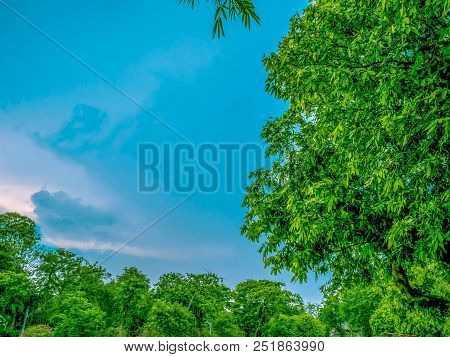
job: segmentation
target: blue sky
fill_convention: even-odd
[[[0,14],[2,51],[0,60],[0,211],[15,210],[33,217],[40,224],[46,245],[72,249],[89,259],[102,261],[110,253],[184,198],[187,194],[173,193],[142,194],[137,191],[137,144],[144,141],[159,144],[180,142],[180,138],[9,10],[0,5]],[[196,145],[203,143],[259,143],[261,129],[269,118],[281,115],[287,105],[264,93],[266,74],[261,62],[262,56],[276,50],[277,44],[288,30],[289,18],[307,5],[304,1],[281,0],[276,2],[268,0],[255,1],[262,23],[261,27],[247,31],[238,23],[226,24],[226,38],[217,41],[211,38],[212,12],[204,2],[195,11],[175,1],[137,0],[132,2],[90,1],[41,1],[37,7],[34,1],[4,0],[11,6],[170,125]],[[267,278],[271,276],[264,268],[256,246],[239,234],[245,211],[241,206],[243,192],[227,193],[220,191],[212,194],[196,193],[178,208],[104,263],[107,270],[117,275],[124,266],[134,265],[148,274],[153,281],[164,272],[216,272],[231,286],[246,278]],[[319,283],[312,277],[307,284],[291,284],[288,273],[273,278],[284,282],[307,300],[319,301]]]

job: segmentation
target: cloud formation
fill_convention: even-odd
[[[68,239],[64,237],[53,237],[49,238],[45,238],[45,243],[56,247],[68,249],[75,249],[86,252],[92,252],[109,253],[113,252],[141,258],[150,258],[167,261],[190,262],[197,260],[199,256],[206,255],[215,258],[223,258],[232,255],[232,248],[224,245],[218,246],[205,244],[205,246],[199,247],[181,247],[177,249],[172,247],[166,248],[137,246],[133,244],[127,244],[124,241],[119,243],[99,240],[94,238],[82,240],[76,239]]]
[[[80,238],[93,236],[109,237],[106,228],[115,223],[115,219],[112,214],[102,209],[83,204],[80,198],[73,198],[62,191],[51,193],[45,189],[35,193],[31,196],[31,200],[35,207],[34,211],[39,223],[46,232],[51,236],[55,234],[59,235],[64,234],[70,237],[78,237]]]
[[[122,243],[115,243],[93,239],[83,240],[71,239],[56,237],[58,238],[47,238],[46,243],[60,248],[71,249],[76,249],[82,251],[95,251],[103,253],[117,252],[119,254],[124,254],[137,257],[146,258],[152,258],[172,261],[182,260],[186,256],[174,250],[167,250],[155,249],[130,245],[125,245]]]

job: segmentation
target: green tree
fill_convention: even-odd
[[[260,336],[262,332],[264,324],[272,317],[280,314],[289,315],[299,314],[304,311],[303,301],[300,296],[284,289],[284,283],[263,280],[248,280],[238,284],[234,290],[233,299],[232,310],[238,325],[246,336]]]
[[[111,336],[109,337],[119,336],[124,337],[129,335],[129,333],[125,327],[122,324],[124,320],[123,315],[120,311],[124,311],[123,304],[124,300],[121,296],[117,282],[114,280],[106,283],[101,291],[99,305],[102,311],[104,311],[106,315],[105,319],[105,323],[107,327],[105,331],[105,336]]]
[[[170,337],[176,337],[195,336],[196,334],[195,318],[191,312],[185,307],[177,303],[173,303],[157,300],[154,304],[149,314],[148,321],[143,328],[141,332],[141,336]]]
[[[49,310],[49,307],[55,297],[72,292],[83,292],[86,299],[96,304],[101,304],[105,302],[103,292],[105,287],[104,283],[109,277],[104,268],[100,267],[97,263],[91,264],[86,260],[67,250],[61,249],[54,251],[48,251],[42,254],[39,265],[36,270],[34,277],[37,286],[38,302],[33,312],[30,316],[30,323],[35,324],[47,323]]]
[[[328,295],[319,313],[319,318],[326,324],[328,332],[339,335],[388,336],[412,335],[417,336],[444,336],[446,332],[446,325],[448,316],[446,311],[441,311],[439,307],[423,307],[418,301],[412,300],[400,290],[392,280],[379,275],[371,285],[353,287],[344,289],[333,295]],[[448,294],[449,284],[442,269],[437,268],[433,263],[426,268],[415,267],[411,269],[410,282],[415,288],[431,292],[434,296],[443,298]]]
[[[433,311],[433,309],[425,309],[417,304],[410,306],[408,300],[396,286],[392,285],[385,288],[385,294],[377,308],[370,316],[370,327],[373,335],[378,336],[438,336],[445,335],[445,330],[446,316],[440,316],[438,311]]]
[[[240,329],[236,323],[235,318],[232,312],[227,311],[223,311],[216,314],[209,327],[211,328],[211,333],[208,332],[206,335],[209,335],[221,337],[240,337],[244,335],[243,331]]]
[[[279,46],[278,51],[265,58],[264,63],[268,72],[267,91],[290,104],[283,116],[266,124],[262,135],[268,146],[267,155],[275,157],[271,168],[256,170],[244,201],[248,209],[242,231],[251,240],[259,243],[265,264],[275,273],[288,269],[302,282],[310,269],[319,274],[332,271],[331,283],[336,287],[350,286],[357,282],[370,283],[380,270],[388,273],[405,295],[426,307],[439,307],[441,311],[447,311],[449,301],[411,284],[411,268],[434,262],[447,271],[449,258],[448,211],[449,192],[448,145],[449,120],[448,81],[448,2],[439,0],[394,1],[318,0],[311,3],[301,14],[292,17],[290,30]]]
[[[57,249],[59,250],[45,252],[42,257],[40,266],[37,272],[37,285],[42,295],[47,299],[51,297],[67,291],[78,290],[84,291],[89,299],[94,300],[99,296],[99,290],[102,289],[103,283],[109,276],[104,269],[97,264],[90,264],[86,259],[79,257],[74,253],[64,249]]]
[[[364,336],[371,336],[372,333],[369,321],[372,315],[380,303],[382,296],[382,287],[375,285],[368,286],[357,286],[353,288],[345,290],[342,296],[342,303],[341,307],[344,319],[350,328],[351,333],[355,333]]]
[[[120,325],[127,331],[129,335],[134,336],[138,334],[138,331],[146,321],[151,307],[153,298],[150,286],[150,282],[146,275],[141,272],[135,267],[125,268],[122,274],[118,276],[115,283],[116,293],[115,297],[116,301],[117,311],[115,311]]]
[[[183,274],[170,273],[161,276],[156,286],[155,296],[158,299],[170,302],[176,302],[184,306],[193,313],[196,318],[197,328],[203,328],[207,324],[211,324],[218,314],[224,311],[229,303],[231,295],[230,289],[223,284],[223,280],[216,275],[211,273],[203,274],[191,274],[181,275]]]
[[[252,21],[259,25],[260,23],[260,18],[256,13],[254,5],[252,0],[210,0],[209,3],[213,5],[215,11],[214,16],[213,37],[217,36],[219,38],[225,35],[224,28],[224,22],[228,20],[234,21],[236,18],[240,18],[245,27],[249,29]],[[181,3],[188,4],[193,8],[196,2],[200,0],[177,0]]]
[[[37,261],[39,257],[37,245],[41,238],[38,230],[34,221],[17,213],[7,212],[0,215],[0,271],[5,270],[17,269],[22,270],[29,270]]]
[[[325,298],[319,310],[318,317],[325,326],[326,330],[326,336],[334,335],[341,336],[347,336],[347,329],[345,329],[345,320],[343,312],[343,304],[339,296],[332,294],[328,294]]]
[[[18,330],[23,322],[23,320],[26,309],[30,304],[34,293],[32,283],[26,274],[9,271],[4,272],[0,272],[0,314],[3,318],[3,326],[0,325],[0,334],[3,335],[15,334],[14,330]]]
[[[282,315],[273,316],[264,327],[264,335],[272,337],[318,337],[325,336],[326,328],[324,324],[318,319],[311,315],[305,313],[303,314],[290,316]]]
[[[89,301],[86,297],[84,292],[78,292],[74,291],[56,297],[52,302],[50,309],[50,315],[49,320],[50,324],[53,328],[54,336],[59,337],[91,337],[100,336],[104,333],[105,315],[96,303]]]

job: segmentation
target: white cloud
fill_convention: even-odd
[[[62,238],[60,237],[54,238],[44,237],[44,243],[56,247],[68,249],[77,249],[83,251],[97,251],[106,253],[115,252],[118,254],[123,254],[145,258],[152,258],[166,260],[178,260],[184,257],[184,255],[177,254],[173,251],[167,251],[126,245],[125,247],[120,243],[114,243],[96,240],[94,239],[79,241],[81,240]]]
[[[195,261],[200,256],[217,257],[224,258],[232,253],[232,249],[228,247],[210,247],[204,246],[194,250],[192,249],[180,247],[178,249],[171,246],[165,249],[157,248],[151,248],[133,245],[129,245],[122,243],[101,241],[96,239],[86,239],[82,241],[63,237],[45,237],[42,243],[55,247],[69,249],[76,249],[82,251],[95,251],[103,253],[107,253],[116,252],[116,254],[123,254],[141,258],[151,258],[168,261]]]

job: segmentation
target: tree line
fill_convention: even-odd
[[[443,335],[448,334],[445,318],[439,318],[426,310],[410,309],[395,284],[360,286],[344,291],[325,292],[325,300],[320,304],[309,304],[304,302],[301,296],[286,289],[283,283],[269,280],[247,280],[238,284],[232,289],[224,284],[223,280],[213,273],[197,274],[168,273],[161,276],[153,285],[147,276],[134,267],[125,268],[121,274],[114,278],[97,263],[92,263],[68,250],[63,249],[49,250],[40,243],[41,235],[34,221],[17,213],[5,213],[0,215],[0,335],[5,336],[231,336],[300,336]],[[430,271],[418,270],[416,276],[417,283],[426,284],[438,294],[445,294],[448,287],[444,278]]]

